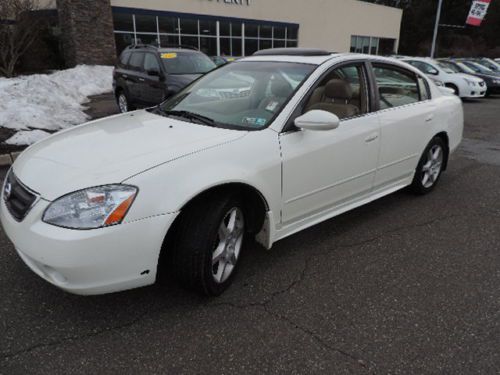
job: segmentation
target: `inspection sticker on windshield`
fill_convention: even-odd
[[[267,121],[265,118],[246,117],[244,118],[243,119],[243,124],[247,125],[262,126],[266,125]]]
[[[173,59],[177,58],[177,53],[162,53],[161,56],[162,59]]]
[[[272,112],[274,112],[278,106],[279,104],[280,103],[276,101],[272,101],[274,102],[271,102],[267,105],[266,110]]]

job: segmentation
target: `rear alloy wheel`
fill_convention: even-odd
[[[431,191],[435,187],[438,182],[442,172],[446,155],[446,148],[441,138],[435,137],[427,147],[422,156],[417,167],[414,179],[411,186],[413,191],[419,194],[425,194]]]
[[[128,100],[124,92],[120,92],[117,99],[118,106],[121,113],[125,113],[129,111],[129,107]]]
[[[214,194],[203,200],[192,204],[182,212],[173,248],[173,270],[181,284],[188,288],[209,296],[217,296],[221,294],[230,286],[237,270],[244,244],[246,223],[243,206],[237,196],[223,196]]]

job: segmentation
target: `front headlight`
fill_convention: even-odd
[[[72,229],[94,229],[119,224],[123,221],[136,196],[138,190],[136,187],[125,185],[105,185],[86,189],[71,193],[60,198],[53,202],[46,210],[43,216],[43,221],[49,224]]]

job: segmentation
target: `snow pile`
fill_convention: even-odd
[[[39,74],[8,79],[0,77],[0,127],[10,128],[20,131],[5,142],[9,144],[22,145],[31,144],[47,136],[52,132],[83,123],[89,119],[84,112],[85,107],[81,105],[88,100],[88,96],[101,94],[112,91],[112,73],[113,67],[107,66],[93,66],[81,65],[74,68],[60,71],[50,74]]]

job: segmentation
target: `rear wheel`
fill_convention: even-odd
[[[441,175],[445,161],[447,149],[443,141],[440,137],[434,137],[426,148],[421,158],[417,167],[413,181],[410,188],[417,194],[425,194],[433,190],[437,184]]]
[[[214,196],[201,202],[197,202],[189,207],[182,214],[173,248],[173,268],[178,280],[186,287],[209,296],[217,296],[224,292],[231,284],[237,269],[244,243],[246,224],[243,206],[239,199],[235,196],[229,197]]]

